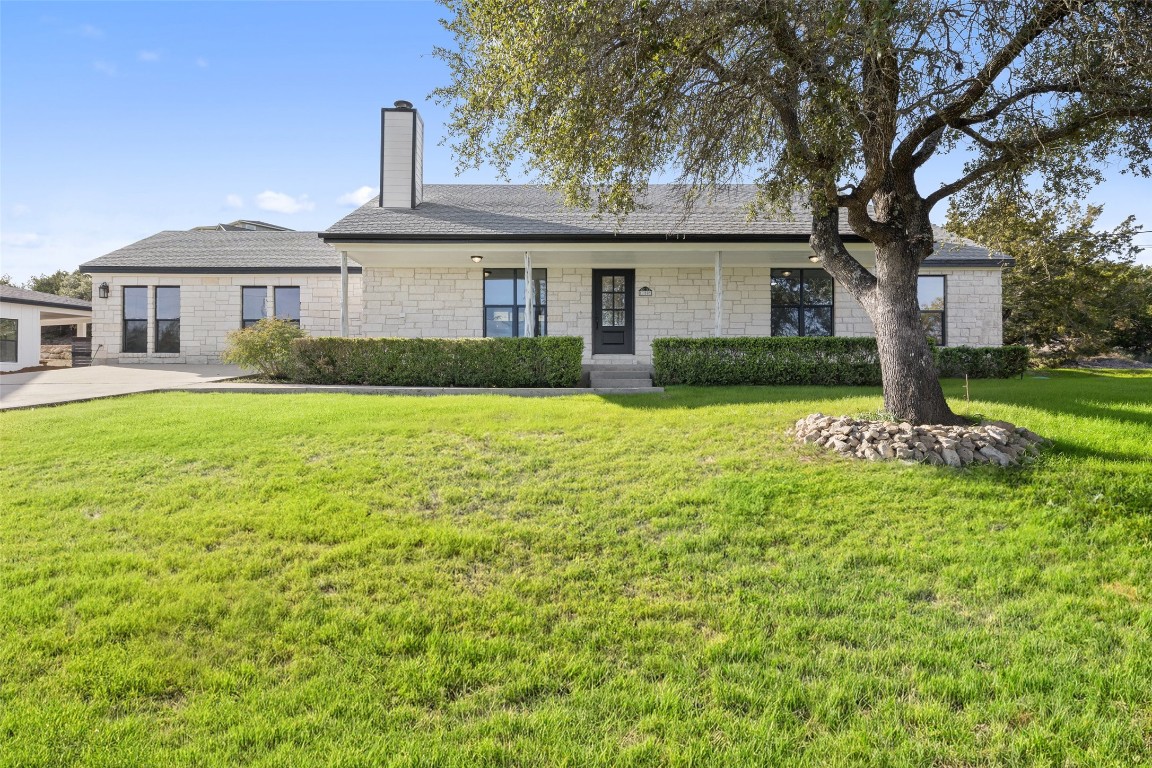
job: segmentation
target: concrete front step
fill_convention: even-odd
[[[651,368],[644,368],[635,367],[627,369],[616,369],[606,370],[599,368],[592,368],[589,373],[593,376],[605,379],[650,378],[652,373]]]
[[[652,388],[652,382],[650,378],[615,378],[607,379],[601,378],[594,374],[591,378],[591,387],[595,389],[604,388],[625,388],[629,389],[648,388]]]

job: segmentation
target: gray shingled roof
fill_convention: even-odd
[[[331,243],[376,240],[439,240],[450,241],[503,240],[679,240],[807,240],[812,226],[804,210],[798,208],[789,215],[762,216],[749,220],[747,210],[756,193],[755,185],[737,185],[728,188],[710,200],[701,200],[685,215],[678,186],[654,184],[640,202],[642,207],[620,222],[611,216],[596,217],[593,212],[565,207],[553,193],[540,185],[425,185],[423,202],[415,209],[380,208],[376,197],[320,234]],[[931,259],[933,263],[988,263],[995,266],[1009,261],[974,243],[936,228],[940,249]],[[841,231],[849,241],[861,241],[849,228],[846,215],[841,215]]]
[[[753,185],[732,186],[709,200],[700,200],[686,216],[677,186],[653,185],[636,210],[620,223],[611,215],[597,217],[593,212],[565,207],[553,193],[539,185],[447,185],[425,184],[423,202],[415,209],[380,208],[376,197],[322,233],[323,237],[373,235],[393,238],[478,239],[523,238],[539,237],[572,239],[637,238],[662,239],[667,238],[808,236],[811,224],[801,215],[748,218],[747,207],[756,194]]]
[[[165,272],[325,272],[339,270],[339,253],[319,239],[316,232],[210,231],[164,231],[80,265],[81,272],[100,273],[142,270]]]
[[[5,302],[40,305],[83,310],[91,310],[92,306],[91,301],[25,289],[7,285],[0,285],[0,302]]]

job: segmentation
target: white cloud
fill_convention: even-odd
[[[225,206],[232,208],[242,208],[244,204],[242,197],[236,194],[228,194],[225,199]]]
[[[283,193],[266,190],[256,196],[256,204],[260,209],[270,211],[287,214],[313,210],[315,206],[314,202],[310,201],[307,195],[296,197]]]
[[[11,214],[16,217],[22,217],[31,213],[31,208],[24,204],[14,204],[11,209]]]
[[[104,36],[103,30],[91,24],[84,24],[75,30],[77,34],[83,37],[96,39]]]
[[[206,59],[202,57],[198,57],[195,61],[195,65],[200,68],[208,68],[209,63]]]
[[[367,186],[363,186],[353,191],[340,196],[337,200],[338,204],[359,207],[370,201],[378,193],[375,188]]]
[[[141,50],[138,54],[138,59],[143,62],[154,62],[160,60],[160,53],[157,51]]]
[[[6,245],[14,247],[31,248],[36,248],[40,246],[42,242],[41,238],[37,233],[19,232],[5,232],[2,237],[2,242]]]
[[[116,65],[103,60],[95,60],[92,65],[95,70],[110,77],[116,76],[118,71]]]

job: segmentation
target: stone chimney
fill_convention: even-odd
[[[410,102],[400,100],[395,102],[394,107],[382,109],[380,179],[380,208],[415,208],[422,202],[423,188],[422,170],[423,148],[423,121]]]

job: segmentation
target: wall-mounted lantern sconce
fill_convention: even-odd
[[[641,297],[649,297],[653,296],[653,291],[649,286],[644,286],[639,289],[638,294]]]
[[[471,261],[478,264],[482,261],[483,257],[484,256],[478,255],[472,255],[471,257]]]
[[[814,253],[807,257],[809,261],[813,263],[819,263],[821,259],[820,260],[820,256],[819,256]]]
[[[98,292],[99,298],[103,299],[107,299],[109,296],[109,286],[107,282],[103,282],[99,285]]]

